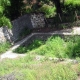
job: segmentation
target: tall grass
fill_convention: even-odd
[[[3,42],[5,43],[0,43],[0,54],[8,50],[11,46],[12,45],[8,42]]]
[[[54,37],[56,38],[52,37],[54,38],[49,38],[44,46],[41,47],[36,50],[35,49],[35,53],[43,55],[51,56],[55,57],[64,58],[68,58],[79,57],[80,55],[80,38],[79,37],[75,37],[71,39],[67,40],[66,41],[59,37]]]
[[[77,75],[76,71],[74,71],[72,67],[70,66],[72,65],[67,65],[67,64],[65,65],[61,64],[57,64],[47,60],[48,61],[41,62],[43,61],[37,61],[35,60],[35,56],[31,55],[27,55],[27,56],[23,58],[19,58],[14,60],[8,59],[5,60],[7,61],[3,60],[4,61],[0,62],[1,66],[0,64],[0,77],[8,75],[12,73],[16,74],[15,75],[15,80],[17,79],[18,80],[75,80],[77,79]]]
[[[51,37],[45,42],[45,43],[44,45],[41,41],[35,40],[34,43],[33,43],[30,45],[26,47],[27,46],[24,47],[22,46],[15,50],[17,52],[22,53],[20,52],[24,53],[22,52],[28,53],[29,52],[33,54],[34,53],[40,55],[44,55],[49,57],[49,56],[53,57],[64,58],[70,58],[79,57],[80,55],[80,40],[79,36],[65,37],[65,39],[62,38],[58,36],[53,37],[55,36]]]
[[[43,41],[39,40],[33,40],[31,44],[27,46],[25,45],[26,46],[21,46],[12,52],[23,53],[30,52],[32,50],[37,48],[43,44]]]

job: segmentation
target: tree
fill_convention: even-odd
[[[9,7],[9,12],[11,20],[15,19],[22,15],[22,12],[23,0],[10,0],[11,4],[11,7]]]
[[[60,0],[53,0],[53,1],[55,4],[57,10],[58,11],[56,12],[61,14],[62,12],[61,7]]]
[[[57,8],[56,12],[60,14],[62,13],[60,0],[36,0],[35,6],[33,3],[33,7],[36,6],[35,9],[40,8],[41,7],[40,3],[41,1],[45,3],[49,3],[51,1],[55,4],[56,10]],[[30,2],[35,0],[29,0]],[[63,1],[64,3],[64,0]]]

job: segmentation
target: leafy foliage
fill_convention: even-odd
[[[45,13],[45,16],[49,18],[49,17],[53,17],[56,13],[56,8],[52,6],[50,6],[46,4],[45,4],[38,10]]]
[[[6,8],[8,6],[10,6],[10,1],[8,0],[0,0],[0,27],[3,26],[8,26],[10,29],[12,26],[10,21],[5,15],[7,14],[3,13],[6,11],[7,13]]]
[[[8,50],[11,46],[12,45],[8,42],[4,42],[6,43],[0,43],[0,54]]]
[[[14,51],[14,52],[21,53],[25,53],[37,48],[43,44],[44,43],[40,40],[35,40],[32,42],[33,43],[27,46],[21,46],[15,50]]]
[[[56,37],[52,37],[48,39],[45,43],[44,45],[43,42],[38,40],[34,40],[34,42],[28,46],[23,46],[25,47],[22,46],[16,49],[15,52],[22,53],[26,52],[24,53],[28,52],[27,53],[29,52],[34,53],[40,55],[44,55],[49,57],[49,56],[53,57],[64,58],[72,58],[79,57],[80,55],[80,38],[78,36],[66,37],[65,38],[65,39],[60,38],[58,35],[58,37],[54,36]]]
[[[75,14],[75,11],[79,11],[80,10],[79,6],[80,8],[80,1],[78,0],[65,0],[64,5],[64,7],[62,3],[62,9],[64,13],[69,14]]]

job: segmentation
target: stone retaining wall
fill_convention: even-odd
[[[33,42],[35,40],[40,40],[45,41],[52,36],[54,37],[58,36],[64,39],[66,39],[68,37],[69,38],[73,37],[73,36],[72,32],[71,34],[67,34],[66,32],[66,34],[60,33],[33,33],[31,37],[30,37],[21,45],[26,46],[27,46]],[[75,33],[74,37],[77,36],[79,36],[80,38],[80,35],[76,35]]]
[[[34,29],[35,28],[45,27],[45,19],[43,14],[32,14],[31,17],[31,21]]]
[[[45,19],[44,15],[39,13],[40,14],[36,14],[35,13],[31,14],[27,14],[23,16],[22,16],[19,18],[13,21],[12,20],[12,25],[13,25],[12,29],[8,29],[7,27],[1,27],[0,30],[0,42],[5,42],[3,41],[9,40],[10,42],[14,42],[18,40],[20,36],[20,33],[23,32],[24,29],[29,28],[30,29],[44,27],[45,25]],[[74,24],[70,23],[67,23],[59,24],[64,28],[68,26],[80,26],[80,21],[78,21],[76,22],[72,23]],[[48,27],[51,27],[53,25],[48,25]],[[55,26],[54,24],[53,28]]]
[[[13,21],[12,20],[12,25],[13,25],[12,29],[8,29],[7,27],[1,27],[0,30],[0,42],[5,42],[3,41],[9,40],[11,42],[16,42],[14,41],[18,40],[19,37],[21,32],[23,32],[23,30],[28,28],[31,29],[40,27],[44,27],[45,26],[45,22],[44,19],[43,14],[27,14],[23,16]]]
[[[0,30],[0,42],[2,42],[6,41],[6,39],[4,34],[3,27],[1,27]]]

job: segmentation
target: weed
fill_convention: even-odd
[[[52,37],[47,40],[46,43],[35,50],[33,52],[38,54],[39,55],[44,55],[49,57],[49,56],[53,57],[64,58],[70,58],[79,57],[80,55],[80,39],[77,35],[76,37],[74,36],[70,37],[66,37],[65,39],[63,39],[59,37]]]
[[[39,40],[33,40],[31,44],[27,46],[21,46],[15,50],[13,51],[19,53],[24,53],[28,52],[37,48],[43,44],[43,41]]]
[[[79,36],[74,36],[68,37],[68,36],[64,38],[64,39],[58,36],[53,37],[55,36],[48,38],[48,39],[44,44],[43,41],[39,40],[34,40],[30,45],[26,47],[27,46],[22,46],[16,49],[15,52],[22,53],[28,53],[29,52],[34,53],[40,55],[44,55],[50,57],[66,58],[72,58],[79,57],[80,55],[80,40]]]
[[[12,45],[8,42],[3,42],[5,43],[0,43],[0,54],[8,50],[11,46]]]
[[[52,62],[47,60],[48,61],[39,62],[38,60],[38,62],[35,60],[33,55],[32,54],[25,57],[13,60],[9,59],[6,59],[6,62],[5,60],[1,62],[0,63],[1,63],[0,68],[0,73],[1,71],[0,76],[0,77],[3,76],[5,77],[6,74],[10,74],[10,73],[14,72],[16,73],[15,78],[18,80],[27,80],[25,79],[30,80],[76,80],[77,78],[77,73],[75,72],[74,71],[71,66],[71,65],[56,64]]]

